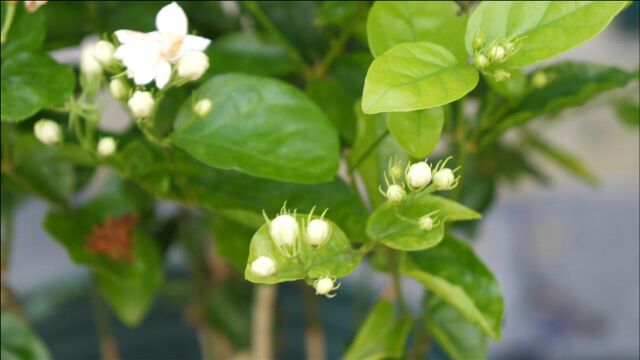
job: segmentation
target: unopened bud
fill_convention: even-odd
[[[272,238],[276,245],[281,246],[290,246],[294,245],[299,233],[299,229],[298,224],[296,220],[293,216],[286,214],[280,215],[271,221],[270,226],[270,234]]]
[[[408,170],[406,176],[407,184],[413,189],[420,189],[426,186],[430,182],[432,178],[431,169],[429,165],[425,162],[420,162],[411,165]]]
[[[94,55],[95,59],[99,62],[104,66],[108,66],[112,64],[115,60],[114,56],[115,48],[113,44],[105,40],[101,40],[95,44]]]
[[[314,219],[309,222],[306,233],[307,235],[307,239],[310,245],[316,247],[322,245],[329,237],[331,230],[330,226],[328,222],[320,219]]]
[[[434,222],[430,215],[424,215],[426,216],[422,216],[419,220],[419,225],[420,229],[427,231],[428,231],[432,229],[434,225]]]
[[[116,78],[112,80],[111,80],[109,84],[109,89],[112,96],[117,99],[123,99],[128,95],[129,89],[128,85],[124,79],[120,78]]]
[[[478,50],[482,48],[483,47],[485,43],[485,39],[483,34],[481,32],[477,32],[479,33],[476,33],[472,40],[472,45],[474,50]]]
[[[328,277],[324,277],[319,279],[314,282],[314,287],[317,295],[323,295],[331,298],[335,296],[335,294],[331,294],[331,292],[339,288],[339,284],[336,285],[334,280]]]
[[[34,132],[37,139],[46,145],[50,145],[55,144],[60,142],[62,138],[62,131],[59,125],[55,122],[51,120],[47,119],[41,119],[35,123],[34,128]]]
[[[191,80],[196,80],[200,78],[205,72],[209,66],[209,60],[206,54],[200,51],[190,51],[183,55],[179,60],[177,66],[177,72],[180,77]]]
[[[455,178],[452,170],[448,168],[443,168],[445,169],[438,170],[433,177],[433,184],[437,190],[443,190],[448,189],[454,184]]]
[[[497,82],[504,81],[510,79],[511,75],[510,73],[502,69],[498,69],[492,74],[495,81]]]
[[[266,277],[274,274],[276,269],[276,265],[273,259],[269,257],[265,256],[261,256],[254,260],[251,264],[251,269],[252,273],[258,276],[262,277]]]
[[[117,148],[117,145],[113,137],[102,137],[98,142],[97,147],[97,151],[100,156],[105,157],[112,156],[110,155],[114,154]]]
[[[490,62],[488,58],[485,55],[481,54],[476,54],[474,57],[474,62],[475,66],[479,69],[483,69],[489,66]]]
[[[392,202],[401,202],[405,195],[405,191],[400,185],[394,184],[389,186],[386,192],[386,196],[389,201]]]
[[[150,92],[142,91],[136,91],[133,95],[128,101],[128,105],[134,117],[139,118],[144,118],[150,115],[152,111],[154,104],[154,100],[152,95]]]
[[[488,57],[491,61],[496,62],[500,62],[504,60],[506,55],[505,48],[501,46],[497,45],[493,45],[490,49],[488,53]]]
[[[85,46],[82,50],[80,62],[80,68],[81,72],[89,76],[97,75],[102,73],[102,66],[95,57],[95,44]]]
[[[203,117],[205,116],[211,111],[212,105],[211,101],[208,99],[203,99],[196,102],[196,103],[193,108],[193,110],[199,117]]]
[[[28,12],[32,13],[36,11],[41,7],[47,3],[47,1],[36,1],[29,0],[25,1],[25,8]]]

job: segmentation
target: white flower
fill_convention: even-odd
[[[136,91],[133,95],[128,101],[128,105],[134,117],[139,118],[144,118],[150,115],[154,105],[154,101],[153,97],[150,92],[142,91]]]
[[[180,77],[191,80],[196,80],[200,78],[205,72],[209,66],[209,60],[207,56],[201,51],[189,51],[181,57],[177,64],[177,72]]]
[[[329,237],[331,228],[328,222],[320,219],[314,219],[309,222],[307,228],[307,239],[310,245],[315,246],[319,246],[323,244]]]
[[[504,60],[506,53],[505,48],[501,46],[497,45],[491,47],[489,51],[488,56],[491,61],[499,62],[503,60]]]
[[[107,157],[115,153],[117,146],[116,142],[115,142],[114,138],[110,137],[104,137],[99,140],[99,141],[97,145],[97,153],[103,157]]]
[[[208,99],[203,99],[196,102],[196,103],[193,108],[193,110],[199,117],[203,117],[205,116],[211,111],[212,105],[211,101]]]
[[[125,98],[128,94],[128,86],[124,80],[120,78],[116,78],[112,80],[111,80],[109,85],[109,89],[112,96],[117,99],[121,99]]]
[[[269,257],[265,256],[261,256],[254,260],[251,264],[251,269],[252,273],[258,276],[263,277],[269,276],[275,273],[276,265],[274,261]]]
[[[335,280],[328,277],[322,277],[314,282],[314,287],[316,291],[316,295],[323,295],[332,298],[336,295],[329,292],[339,289],[340,284],[335,284]]]
[[[34,128],[34,132],[37,139],[43,143],[49,145],[55,144],[60,142],[62,138],[62,131],[59,125],[55,122],[51,120],[45,119],[41,119],[35,123]]]
[[[29,0],[25,1],[25,7],[27,11],[32,13],[36,11],[41,7],[47,3],[47,1],[38,1]]]
[[[144,33],[128,30],[119,30],[114,33],[122,45],[115,51],[115,57],[123,62],[127,69],[127,76],[134,79],[135,83],[139,85],[149,84],[153,79],[160,90],[167,84],[171,76],[171,64],[175,63],[185,54],[190,51],[205,51],[211,40],[198,36],[188,35],[188,21],[185,13],[177,3],[173,2],[160,10],[156,17],[156,27],[158,31],[148,33]]]
[[[451,169],[447,168],[444,168],[437,171],[433,177],[433,182],[436,189],[441,190],[445,190],[450,188],[454,185],[455,179],[454,175]]]
[[[406,179],[409,186],[414,189],[420,189],[426,186],[430,182],[432,177],[431,170],[430,166],[425,162],[420,162],[411,165],[407,172]]]
[[[389,201],[392,202],[399,202],[403,199],[405,195],[405,191],[404,190],[400,185],[394,184],[389,186],[386,192],[386,196]]]
[[[80,60],[80,68],[81,72],[89,76],[97,75],[102,73],[102,66],[95,57],[95,43],[87,46],[83,47]]]
[[[420,229],[428,231],[432,229],[434,225],[434,222],[430,215],[424,215],[426,216],[422,216],[419,220],[419,224]]]
[[[270,234],[276,245],[281,246],[290,246],[294,245],[299,233],[299,229],[298,224],[296,220],[293,216],[287,214],[283,214],[276,217],[270,224]]]
[[[95,44],[94,55],[95,59],[99,62],[104,66],[109,66],[115,60],[114,56],[115,48],[113,44],[105,40],[101,40]]]

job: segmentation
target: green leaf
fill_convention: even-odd
[[[626,71],[615,67],[586,63],[568,61],[547,66],[534,73],[545,73],[548,80],[546,86],[539,88],[531,87],[529,91],[510,107],[504,116],[500,118],[492,119],[491,123],[496,125],[488,128],[482,141],[483,145],[487,145],[495,140],[504,132],[513,127],[520,126],[537,117],[552,115],[569,108],[581,105],[598,95],[608,90],[624,86],[638,77],[638,73]],[[534,74],[530,74],[528,83],[531,83]]]
[[[6,42],[2,46],[2,60],[12,57],[21,52],[36,51],[41,49],[46,35],[45,22],[44,14],[40,11],[32,13],[27,12],[22,4],[15,4],[16,8],[14,18],[8,33]],[[7,3],[3,2],[2,6],[3,16],[6,10]]]
[[[1,106],[0,110],[2,121],[8,121],[15,122],[23,120],[35,114],[43,108],[52,108],[63,105],[73,93],[74,87],[74,77],[71,67],[57,63],[47,55],[42,53],[20,53],[3,60],[1,74]]]
[[[39,338],[37,334],[18,316],[8,311],[2,311],[0,324],[2,336],[1,339],[0,352],[2,360],[47,360],[51,358],[50,354],[45,345]]]
[[[387,202],[375,210],[371,215],[367,223],[367,233],[372,239],[392,248],[405,251],[412,251],[430,248],[439,244],[445,235],[445,222],[450,221],[471,220],[481,218],[480,214],[453,201],[433,195],[417,195],[419,196],[408,197],[398,204]],[[438,225],[434,226],[431,230],[422,230],[417,224],[421,217],[436,210],[439,211],[431,216]]]
[[[230,72],[243,72],[251,74],[266,76],[279,76],[297,71],[299,66],[291,59],[286,51],[280,43],[262,34],[254,32],[237,32],[235,33],[229,33],[216,39],[207,49],[207,53],[209,57],[213,62],[209,72],[215,74]]]
[[[176,121],[176,130],[171,138],[174,143],[199,160],[210,166],[226,169],[234,168],[255,176],[298,183],[317,183],[331,180],[338,170],[339,156],[338,135],[324,113],[300,91],[288,84],[277,80],[240,74],[219,75],[203,84],[182,107]],[[201,119],[192,110],[193,102],[204,98],[210,99],[214,107],[209,114]]]
[[[429,109],[407,112],[397,112],[388,114],[387,121],[387,125],[391,133],[407,154],[415,158],[424,158],[433,150],[439,141],[441,132],[444,122],[444,112],[441,106]]]
[[[574,155],[560,148],[545,141],[540,137],[530,134],[526,137],[526,141],[533,149],[567,171],[590,185],[597,185],[598,179],[596,175],[583,164],[584,163]]]
[[[335,127],[343,138],[350,142],[353,141],[355,130],[355,116],[353,112],[353,103],[340,82],[336,79],[331,77],[320,79],[314,79],[307,82],[307,86],[305,90],[309,97],[313,100],[325,111]]]
[[[467,18],[466,14],[460,14],[460,8],[452,1],[422,1],[418,2],[408,1],[376,1],[370,10],[367,22],[367,32],[369,46],[373,55],[377,57],[398,44],[410,42],[430,42],[447,48],[459,61],[464,62],[468,56],[465,49],[464,40]]]
[[[618,102],[614,105],[615,111],[618,118],[622,123],[627,125],[636,127],[640,125],[640,105],[630,100],[623,100]]]
[[[527,89],[527,76],[520,71],[515,70],[510,73],[511,77],[508,79],[500,81],[496,81],[492,76],[484,76],[484,78],[491,89],[492,89],[502,96],[509,99],[514,98],[518,98],[524,95],[524,94]]]
[[[499,66],[507,68],[519,68],[551,58],[586,42],[594,37],[607,27],[612,20],[625,6],[628,1],[483,1],[478,5],[469,18],[466,31],[465,41],[468,54],[474,54],[471,42],[475,34],[482,33],[486,39],[486,49],[494,39],[516,37],[522,38],[521,48]]]
[[[359,330],[353,343],[351,344],[344,357],[345,360],[359,360],[398,359],[403,358],[405,351],[407,339],[412,325],[412,320],[409,318],[398,318],[395,314],[392,303],[384,301],[380,301],[371,312]]]
[[[307,215],[296,215],[300,229],[299,235],[296,241],[299,250],[296,256],[287,256],[283,250],[277,246],[270,235],[269,224],[265,224],[259,228],[252,238],[244,277],[251,282],[263,284],[271,284],[302,279],[309,281],[322,277],[340,278],[348,275],[357,268],[361,259],[361,254],[351,248],[350,242],[338,226],[326,218],[324,220],[328,222],[331,228],[330,236],[323,245],[313,248],[306,240],[304,229],[301,225],[306,222]],[[255,275],[251,270],[251,263],[261,256],[270,257],[276,264],[275,274],[263,277]]]
[[[470,321],[478,326],[488,335],[496,339],[500,338],[501,327],[504,310],[504,304],[501,290],[495,278],[467,244],[448,236],[437,246],[427,250],[406,253],[401,264],[401,272],[405,275],[412,277],[458,310]]]
[[[478,73],[475,68],[460,63],[453,54],[443,47],[435,44],[423,42],[416,42],[397,45],[374,60],[369,69],[365,81],[362,102],[363,113],[372,114],[382,112],[405,111],[419,110],[443,105],[461,98],[475,87],[478,81]]]
[[[486,359],[487,355],[486,337],[479,328],[469,322],[463,317],[461,313],[435,294],[430,293],[424,305],[424,312],[426,315],[426,324],[429,331],[446,352],[452,360],[477,360]]]

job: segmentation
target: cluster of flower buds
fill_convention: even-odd
[[[478,70],[483,70],[488,68],[492,65],[503,63],[510,57],[519,51],[522,45],[522,38],[513,36],[507,38],[501,37],[495,39],[487,46],[485,37],[482,32],[477,32],[472,39],[472,46],[474,50],[474,64]],[[510,73],[502,69],[499,69],[492,73],[496,81],[502,81],[510,78]]]
[[[414,192],[418,192],[426,189],[426,191],[443,190],[449,190],[457,186],[459,177],[454,174],[460,169],[458,168],[452,170],[446,167],[447,162],[452,158],[450,157],[443,161],[439,161],[433,168],[426,160],[407,165],[404,174],[404,182],[401,181],[402,177],[401,164],[396,158],[392,158],[389,162],[388,174],[389,172],[391,180],[390,182],[386,172],[384,176],[387,187],[385,192],[380,185],[379,192],[389,200],[387,201],[396,203],[402,201],[406,195],[405,187]]]
[[[328,298],[332,298],[336,296],[336,294],[331,292],[336,290],[340,287],[340,283],[336,281],[336,279],[328,277],[322,277],[314,281],[314,288],[316,292],[316,295],[322,295]]]

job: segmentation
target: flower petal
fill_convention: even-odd
[[[171,33],[177,35],[184,36],[187,34],[188,26],[188,21],[186,15],[181,7],[175,2],[173,2],[162,8],[158,13],[156,17],[156,28],[162,33]]]
[[[114,34],[118,40],[121,44],[125,44],[136,41],[144,39],[147,35],[145,33],[129,30],[117,30]]]
[[[133,75],[134,82],[138,85],[142,85],[147,84],[155,79],[156,74],[155,70],[155,66],[148,67],[146,66],[138,66],[134,68],[129,68],[132,70],[134,77]]]
[[[180,57],[189,51],[204,51],[208,47],[212,40],[203,37],[192,35],[188,35],[184,37],[178,56]]]
[[[172,73],[171,69],[171,65],[165,60],[161,60],[156,64],[155,71],[155,84],[158,89],[162,89],[169,81]]]

